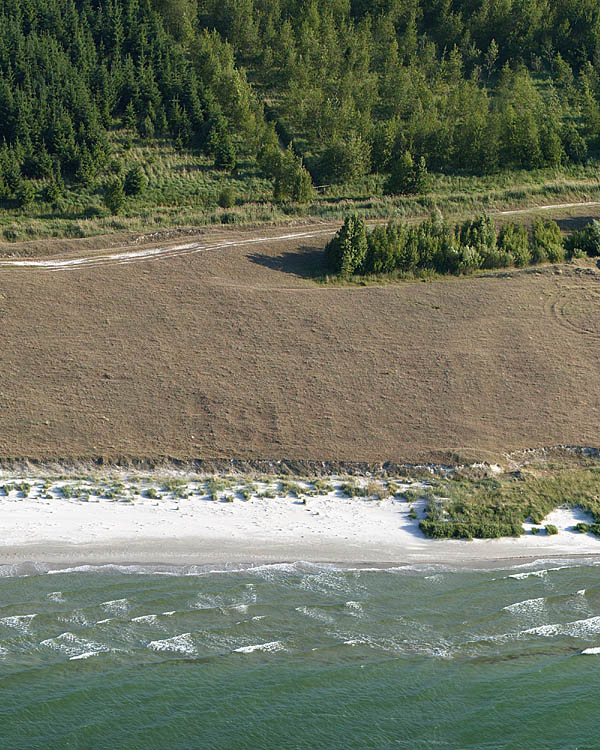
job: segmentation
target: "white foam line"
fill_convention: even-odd
[[[201,252],[229,247],[238,247],[252,244],[294,239],[308,238],[325,234],[334,234],[336,230],[332,229],[314,231],[248,239],[244,240],[232,240],[210,245],[203,245],[197,242],[173,247],[166,247],[96,256],[87,256],[79,258],[62,260],[13,260],[0,262],[0,267],[18,267],[37,268],[50,271],[67,270],[88,266],[103,265],[109,263],[127,264],[137,260],[150,259],[162,256],[176,257],[193,252]]]

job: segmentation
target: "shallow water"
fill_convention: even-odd
[[[493,571],[454,571],[436,565],[385,569],[345,569],[301,563],[215,570],[108,566],[49,572],[41,566],[4,567],[0,581],[0,734],[5,748],[70,748],[136,750],[150,748],[343,748],[599,748],[597,696],[600,689],[600,568],[596,563],[540,562],[534,565]]]

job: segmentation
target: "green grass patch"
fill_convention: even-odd
[[[461,478],[441,484],[426,505],[426,519],[420,522],[421,530],[428,536],[436,538],[495,538],[507,536],[518,536],[523,533],[522,524],[528,519],[539,525],[551,511],[561,506],[579,507],[592,515],[596,524],[600,524],[600,466],[584,469],[566,469],[538,475],[528,475],[521,472],[492,479],[470,480]]]

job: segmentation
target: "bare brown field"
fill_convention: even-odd
[[[273,458],[362,461],[443,461],[457,458],[496,460],[508,451],[562,444],[600,446],[600,271],[589,264],[436,281],[358,287],[321,286],[304,277],[307,268],[318,269],[324,236],[239,245],[120,263],[102,263],[55,271],[33,268],[0,268],[0,456],[46,460],[65,458]],[[211,230],[210,242],[255,239],[257,232]],[[258,236],[275,237],[282,229],[269,228]]]

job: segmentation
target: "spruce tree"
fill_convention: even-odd
[[[146,185],[146,178],[143,169],[139,164],[129,169],[125,176],[125,178],[123,186],[125,195],[129,196],[138,195],[143,192]]]
[[[363,219],[355,215],[347,217],[341,229],[325,248],[327,262],[332,271],[343,277],[351,275],[361,268],[366,257],[368,248],[365,223]]]
[[[111,214],[116,215],[121,211],[125,202],[125,194],[122,181],[118,179],[114,179],[106,184],[104,191],[103,199],[104,203],[111,213]]]

